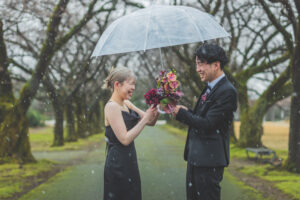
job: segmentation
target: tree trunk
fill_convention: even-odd
[[[28,134],[28,123],[26,118],[26,114],[19,105],[15,105],[14,107],[6,111],[3,122],[0,127],[0,139],[1,143],[0,148],[0,157],[5,161],[12,159],[22,163],[29,162],[36,162],[31,152]]]
[[[235,136],[234,123],[233,121],[232,124],[230,128],[230,142],[234,144],[236,144],[238,140],[237,139],[236,134]]]
[[[13,88],[12,83],[8,69],[8,60],[6,52],[6,48],[5,43],[3,37],[3,30],[2,26],[3,26],[1,19],[0,22],[0,124],[2,123],[6,114],[6,111],[14,105],[15,101],[15,99],[13,93]]]
[[[54,138],[52,146],[63,146],[64,144],[64,129],[63,125],[64,119],[64,105],[58,101],[59,102],[53,103],[53,108],[55,116],[55,121],[54,134]]]
[[[300,171],[300,61],[299,57],[300,51],[300,44],[298,44],[298,46],[295,52],[294,57],[294,63],[292,71],[293,92],[291,106],[290,123],[289,144],[289,152],[287,164],[287,169],[295,171],[299,173]],[[299,38],[300,40],[300,35]]]
[[[252,112],[252,114],[245,112],[241,115],[240,135],[239,142],[239,146],[244,147],[258,147],[262,146],[261,137],[263,133],[262,120],[263,119],[259,116],[256,116],[255,113]]]
[[[99,123],[101,127],[101,130],[103,126],[104,128],[105,124],[104,122],[105,120],[104,109],[106,100],[100,100],[99,104],[100,106],[100,111],[99,109],[100,113],[100,116]]]
[[[77,97],[75,101],[76,103],[76,109],[77,127],[77,134],[80,138],[84,138],[88,136],[89,134],[88,130],[87,119],[85,110],[84,98],[79,98]]]
[[[6,48],[5,43],[3,37],[3,25],[0,19],[0,156],[2,161],[6,161],[12,159],[16,160],[19,162],[34,162],[35,160],[31,152],[31,150],[28,135],[28,123],[26,117],[26,110],[22,109],[21,105],[16,103],[15,98],[13,94],[13,89],[9,71],[8,70],[8,60],[6,52]]]
[[[94,106],[93,105],[91,112],[93,112],[88,115],[90,115],[90,119],[89,120],[91,128],[90,127],[91,134],[96,134],[101,132],[102,130],[100,119],[100,103],[101,102],[97,101]]]
[[[247,109],[241,108],[241,122],[240,133],[239,146],[244,147],[255,147],[262,146],[261,138],[263,134],[263,125],[262,127],[263,118],[268,109],[272,106],[278,101],[285,97],[290,95],[292,91],[291,83],[287,82],[289,78],[290,71],[290,67],[287,67],[285,71],[281,73],[281,75],[271,83],[271,84],[253,105]]]
[[[73,110],[74,108],[71,102],[70,102],[66,104],[66,109],[65,107],[66,113],[67,130],[67,141],[71,142],[76,141],[77,141],[78,137],[78,136],[75,130],[75,125],[74,112]]]
[[[14,108],[12,108],[8,111],[6,111],[3,121],[0,126],[0,157],[6,159],[12,158],[15,159],[20,160],[23,162],[31,162],[35,160],[31,152],[28,134],[28,123],[26,117],[26,113],[32,102],[32,101],[36,94],[39,87],[40,82],[42,79],[54,53],[55,40],[58,32],[58,27],[60,23],[62,14],[65,10],[69,0],[60,0],[54,10],[48,24],[47,35],[42,47],[35,69],[30,80],[25,84],[20,92],[20,96],[16,103],[10,105]],[[0,43],[1,45],[0,52],[2,58],[3,48],[5,48],[3,40],[2,25],[1,21],[0,36]]]

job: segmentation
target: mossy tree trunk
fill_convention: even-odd
[[[245,110],[241,113],[241,122],[240,131],[239,146],[244,147],[255,147],[262,146],[262,142],[261,138],[263,134],[263,120],[264,116],[268,109],[278,101],[291,94],[292,88],[291,82],[286,82],[289,80],[290,68],[291,67],[287,67],[285,71],[281,75],[281,76],[274,80],[271,84],[253,105],[247,109],[247,113]]]
[[[16,101],[13,94],[13,89],[9,71],[8,70],[9,63],[7,57],[6,48],[3,36],[3,24],[1,19],[0,21],[0,156],[3,161],[7,159],[11,159],[16,160],[19,162],[34,162],[35,160],[32,154],[28,137],[28,123],[25,115],[26,111],[15,105]],[[15,114],[18,113],[18,115]]]
[[[78,97],[78,95],[75,99],[75,104],[77,128],[77,134],[80,138],[84,138],[90,135],[88,128],[87,119],[87,113],[85,107],[85,97],[82,96]]]
[[[55,115],[55,119],[54,134],[54,138],[52,146],[63,146],[64,144],[64,126],[63,128],[64,120],[64,106],[63,102],[59,101],[57,101],[53,104],[53,108]]]
[[[300,173],[300,107],[300,62],[299,58],[300,52],[300,0],[288,1],[272,1],[258,0],[269,19],[278,32],[280,32],[282,37],[289,52],[291,57],[291,68],[292,88],[293,88],[291,105],[290,120],[289,147],[289,153],[288,158],[286,164],[287,169],[295,171]],[[274,14],[270,8],[274,4],[281,4],[282,8],[282,12],[288,13],[287,14],[284,19],[279,18]],[[292,28],[292,31],[288,31],[286,28],[287,24]]]
[[[15,155],[23,155],[20,159],[24,161],[28,161],[33,160],[31,153],[24,154],[16,152],[16,149],[23,149],[15,146],[12,146],[8,148],[4,148],[6,143],[5,138],[19,138],[18,142],[11,142],[12,145],[30,144],[27,136],[28,132],[28,128],[27,123],[19,123],[20,127],[16,127],[16,123],[10,119],[20,119],[19,122],[23,122],[23,118],[25,120],[25,115],[38,89],[40,83],[48,67],[55,52],[59,50],[76,34],[86,25],[93,16],[103,12],[110,12],[115,9],[117,1],[111,0],[111,8],[108,8],[106,3],[102,6],[94,10],[95,5],[99,1],[95,0],[91,0],[91,1],[85,14],[78,23],[73,26],[66,34],[60,34],[59,38],[56,37],[58,34],[62,15],[66,10],[69,0],[58,0],[58,2],[54,9],[52,14],[49,19],[47,27],[45,39],[42,45],[39,55],[37,55],[37,63],[32,73],[30,72],[31,77],[21,90],[19,99],[14,102],[12,101],[8,104],[4,102],[5,105],[12,108],[9,113],[6,112],[0,125],[0,144],[1,148],[0,157],[12,157]],[[27,70],[27,68],[22,66],[10,57],[9,62],[23,69]],[[27,149],[22,150],[25,152],[30,152],[30,145],[25,145]],[[0,41],[2,50],[5,45]],[[0,99],[0,107],[2,107],[2,99]],[[1,36],[3,36],[2,30],[1,28]],[[3,55],[1,51],[0,58]],[[2,22],[0,27],[2,28]]]
[[[68,3],[68,0],[61,0],[55,7],[48,24],[47,35],[42,47],[35,69],[30,80],[25,84],[20,93],[20,97],[6,114],[2,120],[3,121],[0,126],[0,154],[1,158],[8,159],[13,158],[19,160],[23,162],[29,162],[34,161],[31,151],[28,134],[28,123],[26,117],[26,113],[38,89],[41,80],[47,68],[54,53],[56,36],[58,32],[58,27],[61,20],[61,16],[65,9]],[[4,44],[3,41],[3,32],[1,34],[2,40],[0,42]],[[2,44],[1,48],[5,48]],[[1,27],[1,32],[2,32],[2,25]]]
[[[14,106],[15,100],[13,93],[13,90],[12,83],[8,69],[9,64],[7,56],[6,47],[5,42],[3,36],[3,24],[1,18],[0,21],[0,124],[2,123],[6,114],[6,111]]]
[[[0,139],[1,143],[0,148],[0,155],[3,160],[9,159],[8,160],[12,159],[22,163],[29,162],[36,162],[31,152],[28,133],[28,129],[29,129],[27,120],[25,115],[26,115],[24,111],[18,106],[14,106],[14,107],[6,111],[4,120],[0,127],[1,133]],[[18,115],[15,114],[18,113]]]
[[[230,128],[230,142],[234,144],[236,144],[238,140],[237,139],[236,135],[235,134],[235,127],[234,129],[235,125],[233,121],[232,124]]]
[[[288,165],[288,169],[300,173],[300,64],[298,60],[298,66],[295,66],[293,72],[294,70],[293,77],[293,87],[294,91],[292,97],[291,107],[290,122],[289,143]]]
[[[102,130],[101,122],[102,118],[101,120],[100,106],[100,102],[98,100],[95,104],[93,111],[92,119],[93,133],[100,133]]]
[[[67,102],[65,107],[66,119],[67,136],[66,140],[69,142],[73,142],[78,140],[78,136],[76,131],[75,128],[75,120],[74,115],[75,115],[74,111],[74,107],[72,103],[72,101],[68,101],[70,102]]]
[[[105,126],[105,122],[104,124],[105,119],[104,116],[105,118],[104,111],[105,103],[107,102],[106,98],[105,100],[101,99],[99,102],[100,108],[100,121],[99,122],[100,126],[104,128]]]
[[[65,102],[63,94],[61,94],[59,90],[57,90],[51,82],[47,74],[45,76],[42,82],[46,90],[49,95],[52,105],[54,113],[55,118],[54,133],[53,141],[52,146],[63,146],[64,144],[64,125],[63,127],[64,119],[64,110]]]
[[[297,47],[295,51],[294,58],[294,64],[292,70],[292,74],[293,92],[291,104],[290,124],[289,143],[289,151],[287,165],[288,169],[300,173],[300,57],[299,59],[300,51],[300,31],[298,31],[298,33]],[[298,30],[300,29],[300,19],[298,25]],[[300,12],[300,2],[299,4],[299,14]]]

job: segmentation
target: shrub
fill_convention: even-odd
[[[44,120],[45,122],[45,117],[38,111],[37,110],[29,109],[26,115],[29,123],[30,128],[31,127],[38,127],[45,126]]]

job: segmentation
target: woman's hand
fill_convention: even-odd
[[[156,107],[152,106],[151,107],[147,109],[144,115],[145,118],[148,119],[148,123],[149,122],[157,115],[157,111],[158,112]]]
[[[159,116],[159,114],[158,110],[156,106],[151,106],[146,112],[146,113],[149,112],[150,118],[149,117],[147,125],[152,126],[154,126],[155,125],[157,120]]]

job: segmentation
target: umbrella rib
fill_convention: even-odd
[[[187,10],[183,9],[184,14],[189,18],[197,31],[200,37],[201,33],[197,26],[194,22],[192,18],[190,16],[186,11]],[[202,38],[199,38],[200,41],[202,41]]]
[[[146,36],[144,44],[144,53],[146,50],[148,38],[149,33],[148,33],[150,21],[152,12],[151,13],[152,9],[152,8],[148,11],[150,12],[148,17],[148,21],[146,29]]]

